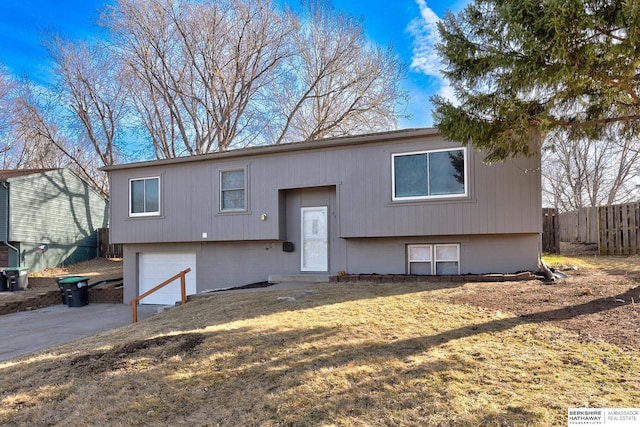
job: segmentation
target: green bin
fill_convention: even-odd
[[[88,277],[78,276],[71,277],[67,277],[58,279],[58,284],[62,294],[63,303],[68,305],[70,307],[81,307],[88,304],[89,300],[88,295]]]

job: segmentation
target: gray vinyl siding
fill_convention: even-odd
[[[392,154],[461,147],[443,139],[432,130],[420,130],[385,138],[379,137],[268,147],[196,157],[108,167],[112,196],[110,207],[112,243],[124,243],[125,302],[136,296],[139,288],[138,259],[144,253],[195,253],[197,292],[263,281],[273,274],[301,274],[301,208],[327,206],[329,275],[342,270],[352,274],[407,274],[407,244],[457,244],[460,251],[460,274],[510,273],[537,269],[542,225],[540,175],[540,157],[520,158],[493,165],[483,164],[483,154],[467,149],[467,193],[464,197],[408,201],[392,199]],[[129,218],[129,179],[160,176],[160,215]],[[246,209],[241,212],[220,212],[220,171],[239,168],[246,170]],[[294,252],[283,252],[283,241],[293,242]]]
[[[407,244],[422,244],[455,243],[460,244],[460,274],[513,273],[519,271],[535,271],[537,267],[538,235],[521,235],[454,236],[404,239],[396,238],[354,239],[343,240],[340,248],[341,254],[330,261],[332,275],[341,270],[354,274],[406,274]],[[222,242],[163,244],[129,244],[124,246],[124,275],[125,279],[124,302],[128,302],[137,296],[138,282],[138,254],[149,253],[195,253],[197,268],[197,292],[228,287],[235,287],[266,280],[270,274],[299,274],[299,249],[292,253],[284,253],[281,249],[281,242],[273,241],[257,242]]]
[[[280,204],[277,189],[267,189],[263,183],[255,182],[255,168],[247,162],[239,162],[232,166],[248,167],[248,185],[249,197],[247,210],[243,212],[219,212],[219,172],[221,168],[214,163],[190,164],[184,167],[150,168],[138,171],[133,175],[112,173],[110,184],[121,191],[111,191],[119,197],[112,197],[111,210],[112,225],[110,238],[113,243],[148,242],[179,242],[217,240],[267,240],[280,238],[278,213]],[[147,176],[161,176],[161,204],[159,216],[128,218],[128,178],[141,178]],[[267,221],[261,221],[260,216],[263,212],[267,214]],[[202,239],[203,233],[207,234],[208,238]],[[226,163],[222,168],[229,169]]]
[[[460,274],[514,273],[520,271],[536,271],[538,267],[537,262],[539,242],[539,236],[535,234],[526,235],[473,235],[451,236],[431,236],[404,239],[392,238],[360,239],[349,239],[347,255],[348,263],[346,270],[353,274],[407,274],[407,245],[420,244],[460,244]]]
[[[197,266],[196,273],[197,292],[264,281],[274,268],[280,271],[287,260],[281,256],[281,242],[220,242],[216,243],[199,244],[193,243],[167,245],[163,244],[141,244],[124,246],[124,255],[123,272],[126,284],[123,297],[125,303],[138,296],[139,282],[138,262],[140,254],[151,253],[195,253]]]
[[[282,196],[287,190],[330,186],[336,189],[335,213],[338,218],[336,235],[341,238],[484,235],[540,233],[541,229],[540,157],[520,158],[493,165],[484,165],[482,154],[468,150],[468,197],[452,199],[411,201],[392,201],[391,178],[391,154],[454,147],[460,147],[428,132],[410,139],[315,147],[310,143],[305,151],[248,151],[225,157],[206,156],[183,162],[153,162],[110,170],[112,237],[113,243],[135,243],[288,240],[285,218],[288,214]],[[128,218],[129,178],[161,176],[161,213],[159,217]],[[239,213],[219,213],[219,171],[242,167],[247,169],[247,210]],[[266,222],[259,219],[263,213],[267,215]]]
[[[391,201],[391,162],[380,162],[385,158],[390,158],[392,153],[408,152],[421,148],[419,143],[414,145],[382,147],[378,152],[369,149],[353,160],[354,179],[344,181],[341,193],[341,211],[347,213],[341,217],[341,237],[381,237],[427,235],[488,234],[539,232],[541,225],[541,216],[538,208],[540,196],[539,169],[539,158],[522,158],[499,164],[485,165],[481,154],[468,149],[468,197],[453,198],[437,200],[403,201]],[[428,147],[434,149],[446,147],[446,143],[435,142]]]

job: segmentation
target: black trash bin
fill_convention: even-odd
[[[67,277],[58,279],[58,284],[62,294],[63,303],[71,307],[81,307],[89,303],[88,292],[88,277],[78,276],[71,277]]]
[[[1,273],[0,271],[0,292],[4,292],[9,290],[8,286],[7,285],[7,279],[3,269]]]
[[[7,289],[12,292],[25,290],[28,286],[28,267],[9,267],[4,269],[3,274],[5,277]]]
[[[68,287],[69,289],[69,284],[61,285],[60,281],[66,279],[71,278],[68,276],[64,277],[58,277],[56,278],[56,282],[61,292],[62,304],[64,305],[68,305],[67,290]]]

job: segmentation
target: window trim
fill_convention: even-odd
[[[468,161],[468,152],[467,147],[450,147],[439,149],[414,151],[408,152],[392,153],[391,158],[391,183],[392,201],[412,201],[429,200],[469,198],[469,189],[468,170],[469,166]],[[448,152],[450,151],[462,151],[464,163],[463,165],[464,173],[464,193],[456,194],[447,194],[433,195],[400,197],[396,196],[395,169],[395,157],[444,152]]]
[[[248,192],[247,185],[248,180],[247,167],[237,167],[239,168],[219,169],[218,174],[219,183],[218,190],[219,201],[218,208],[220,213],[229,213],[248,212],[248,200],[247,196]],[[223,191],[236,191],[240,189],[229,189],[223,190],[222,186],[223,184],[223,179],[222,177],[225,172],[236,172],[238,171],[242,171],[244,176],[243,197],[243,208],[224,208],[223,205],[224,202]]]
[[[135,178],[130,178],[128,182],[128,193],[129,217],[135,218],[136,217],[140,217],[161,216],[161,203],[162,199],[161,194],[161,188],[162,188],[160,175],[156,176],[152,176]],[[158,182],[158,210],[149,212],[146,211],[146,185],[144,186],[145,190],[145,212],[132,212],[133,207],[132,198],[132,183],[135,181],[142,181],[146,183],[147,180],[151,180],[155,178]]]
[[[430,275],[433,275],[433,267],[434,263],[433,254],[434,250],[433,249],[434,244],[411,244],[407,246],[406,250],[407,268],[407,274],[411,274],[411,263],[429,263],[430,267]],[[417,247],[424,248],[428,248],[429,252],[429,259],[411,259],[411,249]]]
[[[437,276],[437,264],[440,262],[452,262],[454,261],[438,260],[436,257],[437,251],[437,247],[447,246],[451,247],[452,246],[456,248],[456,253],[457,271],[456,275],[460,275],[460,243],[440,243],[436,244],[432,243],[425,243],[423,244],[411,244],[407,245],[406,253],[407,265],[407,274],[411,274],[411,263],[426,262],[428,261],[420,259],[414,260],[411,259],[411,249],[416,247],[429,248],[430,252],[430,259],[428,262],[431,264],[431,274],[429,275]]]

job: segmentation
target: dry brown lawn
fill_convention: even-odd
[[[566,426],[568,407],[637,407],[640,400],[640,349],[597,336],[586,339],[585,331],[563,327],[564,322],[584,315],[536,318],[519,312],[523,306],[489,306],[497,294],[513,302],[529,297],[529,310],[562,311],[568,302],[552,296],[567,289],[534,281],[521,282],[458,284],[445,283],[405,284],[348,283],[315,285],[303,290],[238,293],[220,293],[199,299],[139,323],[38,353],[0,363],[0,425],[129,426],[549,426]],[[619,285],[631,289],[638,283],[616,275]],[[628,302],[623,305],[634,315],[636,309]],[[590,314],[610,309],[593,307]],[[637,265],[638,258],[632,258],[627,264]]]

